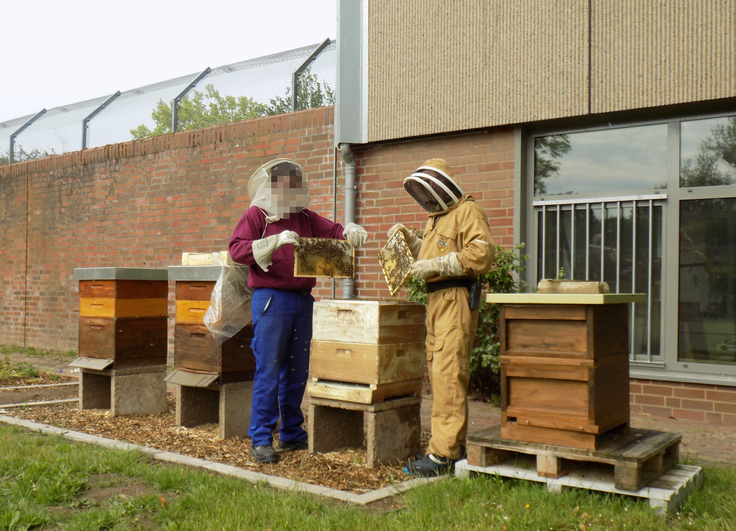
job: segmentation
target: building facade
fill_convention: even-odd
[[[465,189],[472,193],[488,213],[498,244],[524,243],[530,256],[525,280],[532,286],[545,277],[605,281],[615,293],[647,293],[647,302],[631,306],[630,341],[632,412],[720,422],[736,423],[736,39],[736,3],[725,0],[639,0],[631,3],[614,0],[529,0],[392,2],[388,0],[340,1],[338,13],[338,97],[335,114],[335,142],[350,145],[357,159],[356,214],[378,232],[398,220],[418,227],[425,217],[401,191],[401,179],[426,158],[442,156],[455,168]],[[357,289],[370,289],[365,275]],[[378,196],[396,189],[395,198]]]

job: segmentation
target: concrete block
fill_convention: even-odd
[[[162,370],[155,371],[112,376],[111,415],[116,416],[132,414],[143,414],[143,415],[164,413],[168,411],[167,394],[167,386],[164,380],[166,373]]]
[[[420,404],[407,407],[372,413],[366,412],[367,428],[367,466],[371,468],[384,464],[399,462],[415,455],[420,449],[420,437],[421,429]]]
[[[84,370],[80,370],[79,395],[79,405],[80,409],[110,409],[111,405],[111,377],[106,375],[102,375]]]
[[[241,382],[221,385],[219,393],[219,437],[222,439],[241,436],[247,436],[251,415],[251,407],[253,387],[253,381],[248,382]]]
[[[199,388],[178,385],[176,391],[176,425],[186,427],[193,427],[204,424],[218,422],[219,418],[219,391],[211,389]]]
[[[347,447],[352,448],[361,447],[363,443],[363,412],[309,404],[308,429],[309,453],[325,453]]]

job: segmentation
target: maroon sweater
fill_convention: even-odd
[[[272,263],[266,272],[258,266],[253,255],[252,245],[254,241],[289,230],[296,232],[301,237],[310,237],[342,239],[343,227],[307,209],[273,223],[266,223],[264,211],[257,207],[249,207],[237,225],[229,242],[229,252],[234,261],[249,266],[248,286],[252,288],[262,287],[289,290],[305,290],[316,286],[316,278],[304,277],[294,278],[294,246],[287,244],[275,250],[272,256]]]

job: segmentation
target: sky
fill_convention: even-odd
[[[202,71],[207,67],[211,68],[318,43],[336,36],[336,0],[218,0],[213,2],[182,0],[130,0],[115,3],[102,0],[24,0],[3,3],[0,13],[4,22],[0,37],[0,46],[7,60],[0,76],[0,123],[63,105],[75,103]]]

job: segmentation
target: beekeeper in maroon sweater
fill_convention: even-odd
[[[300,407],[307,382],[310,343],[312,335],[312,312],[314,300],[310,292],[316,283],[316,278],[294,278],[294,247],[299,245],[299,237],[346,239],[358,248],[367,241],[367,231],[352,222],[344,227],[309,210],[310,197],[301,166],[291,159],[276,159],[261,166],[250,179],[247,191],[252,202],[237,225],[229,242],[229,251],[233,260],[249,266],[248,286],[253,289],[252,314],[254,337],[251,345],[256,361],[249,435],[252,440],[251,454],[259,463],[278,463],[278,456],[273,447],[273,432],[281,415],[278,449],[290,451],[308,449],[307,435],[302,426],[304,418]]]

